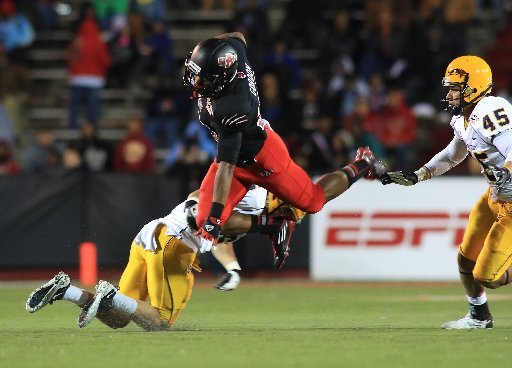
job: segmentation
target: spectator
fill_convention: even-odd
[[[0,4],[0,51],[6,54],[10,64],[20,63],[25,64],[27,61],[27,48],[34,42],[34,31],[32,25],[27,17],[17,11],[16,6],[12,0],[3,0]]]
[[[54,142],[54,138],[52,132],[46,129],[42,129],[37,132],[36,141],[35,143],[27,148],[24,153],[24,170],[30,173],[47,174],[58,171],[62,168],[62,148]]]
[[[94,20],[90,18],[86,18],[81,25],[79,32],[74,38],[68,50],[69,82],[71,95],[69,113],[69,127],[75,130],[78,126],[78,117],[79,107],[82,100],[86,100],[86,119],[96,125],[99,118],[100,93],[105,83],[105,78],[107,70],[111,62],[110,54],[105,43],[101,40],[98,26]]]
[[[129,120],[127,127],[127,133],[125,137],[116,147],[114,155],[114,170],[118,172],[141,173],[153,173],[155,168],[154,149],[150,141],[143,133],[143,129],[142,120],[133,118]]]
[[[57,22],[58,16],[55,10],[56,0],[38,0],[37,3],[36,8],[38,16],[38,24],[40,29],[45,30],[50,30],[55,28]]]
[[[356,75],[350,75],[346,77],[346,79],[343,88],[339,93],[339,109],[338,113],[342,118],[350,114],[355,110],[357,102],[359,98],[364,97],[368,94],[368,89],[366,84],[357,79]]]
[[[273,72],[277,76],[278,76],[280,88],[286,93],[300,87],[302,77],[301,74],[301,70],[299,62],[288,50],[287,46],[283,39],[278,38],[273,42],[272,52],[263,56],[260,65],[260,70]]]
[[[270,28],[267,9],[258,4],[258,1],[254,0],[245,0],[236,11],[233,17],[231,28],[244,34],[247,39],[247,43],[252,46],[248,50],[248,56],[250,60],[254,60],[257,62],[261,59],[263,52],[267,49],[270,38],[270,32],[267,32]],[[260,69],[256,63],[254,67],[255,70]]]
[[[14,146],[16,140],[15,135],[13,128],[12,120],[9,115],[3,103],[0,101],[0,140],[8,142],[12,146]]]
[[[165,21],[167,16],[167,11],[166,6],[164,0],[134,0],[134,9],[137,13],[141,14],[145,21],[151,25],[156,23]]]
[[[184,134],[184,140],[177,141],[170,149],[165,161],[165,166],[169,171],[177,162],[182,161],[183,154],[186,144],[187,140],[189,144],[193,143],[198,146],[200,151],[205,153],[209,160],[215,156],[216,152],[216,146],[211,137],[206,127],[201,124],[198,120],[191,120],[187,125]],[[204,157],[203,153],[200,157]]]
[[[367,2],[365,18],[365,24],[362,31],[363,45],[364,50],[360,64],[360,74],[367,80],[372,73],[381,72],[395,80],[402,76],[408,64],[408,52],[411,42],[410,38],[412,34],[409,23],[404,22],[398,23],[396,13],[392,7],[392,3],[383,1],[379,2]]]
[[[331,141],[333,130],[333,122],[331,117],[326,115],[320,115],[315,124],[315,129],[305,136],[302,145],[302,153],[308,157],[307,161],[313,165],[308,166],[308,171],[314,175],[324,173],[335,168],[340,163],[334,161],[334,154],[332,150]]]
[[[160,79],[158,87],[153,91],[152,96],[148,102],[146,108],[146,114],[145,130],[146,134],[152,141],[155,146],[168,148],[174,145],[180,136],[183,122],[185,118],[189,116],[191,105],[183,91],[183,87],[177,88],[174,87],[172,78],[168,77]],[[163,140],[158,138],[163,136]]]
[[[197,120],[192,120],[187,126],[184,136],[184,140],[177,142],[170,150],[165,162],[166,174],[179,180],[183,191],[182,195],[186,195],[192,191],[199,187],[202,179],[206,173],[211,162],[216,153],[216,146],[206,128]]]
[[[62,164],[64,172],[68,172],[80,171],[83,167],[83,161],[79,151],[75,144],[69,144],[65,149],[62,156]]]
[[[152,31],[150,35],[146,36],[142,44],[140,45],[138,50],[140,55],[134,68],[134,78],[137,84],[142,85],[145,81],[146,74],[153,74],[158,78],[169,76],[175,69],[173,42],[165,28],[165,24],[162,22],[157,22],[152,27]]]
[[[112,158],[113,154],[111,145],[107,142],[99,138],[96,133],[96,130],[93,124],[89,122],[85,122],[81,128],[82,135],[77,148],[83,162],[83,165],[86,170],[93,172],[110,171],[112,167]]]
[[[370,103],[367,98],[362,97],[358,99],[354,111],[345,117],[342,132],[348,133],[350,139],[347,139],[347,136],[342,134],[339,138],[343,138],[343,140],[337,143],[344,143],[348,151],[355,153],[358,147],[365,146],[369,146],[377,157],[383,157],[384,154],[383,149],[375,134],[377,130],[375,113],[372,112]]]
[[[16,63],[10,63],[4,68],[0,67],[0,77],[2,86],[4,111],[7,119],[6,124],[10,122],[16,138],[22,146],[26,143],[24,132],[26,131],[26,111],[25,107],[28,99],[31,85],[29,70],[25,65]]]
[[[287,2],[285,12],[286,13],[285,20],[279,33],[283,35],[287,43],[296,48],[312,48],[317,47],[320,43],[319,37],[324,32],[318,32],[324,28],[324,20],[322,11],[319,10],[319,5],[317,1],[305,0],[292,0]]]
[[[116,32],[118,29],[119,25],[126,24],[126,20],[129,9],[130,4],[130,0],[93,0],[93,4],[98,22],[100,27],[103,31]]]
[[[323,93],[323,86],[316,80],[308,80],[302,84],[300,100],[298,106],[299,110],[297,116],[300,116],[300,129],[307,131],[314,130],[316,127],[316,119],[322,114],[328,111],[328,107],[324,104]]]
[[[18,164],[14,160],[12,153],[10,144],[4,140],[0,140],[0,176],[14,175],[19,174],[20,168]]]
[[[387,94],[387,103],[384,109],[380,113],[376,114],[376,119],[375,126],[377,130],[377,137],[383,146],[385,155],[391,162],[391,168],[394,170],[410,170],[409,165],[414,154],[413,145],[416,138],[417,126],[417,121],[411,110],[407,104],[401,91],[396,89],[390,89]]]
[[[137,46],[136,41],[131,32],[130,28],[127,24],[113,36],[108,45],[111,55],[111,66],[108,72],[108,83],[110,87],[126,88],[128,85],[128,79],[130,75],[130,71],[137,56]]]
[[[259,92],[261,104],[261,114],[264,119],[272,122],[272,128],[282,136],[286,140],[287,135],[295,128],[293,125],[294,123],[288,114],[287,107],[290,104],[286,93],[283,93],[280,86],[276,74],[271,72],[266,72],[261,75],[260,91]]]
[[[383,76],[379,73],[375,73],[370,76],[368,85],[369,85],[368,97],[371,111],[380,111],[384,106],[386,101],[386,97],[387,89]]]
[[[344,11],[337,11],[334,15],[331,26],[326,30],[325,35],[320,41],[320,46],[319,51],[322,56],[319,61],[320,65],[320,73],[324,80],[330,78],[331,73],[338,71],[332,69],[341,67],[345,74],[353,74],[357,71],[355,69],[358,43],[357,28],[352,24],[348,13]]]

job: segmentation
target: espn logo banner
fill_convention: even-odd
[[[450,233],[450,245],[457,247],[463,237],[469,213],[465,211],[461,213],[420,211],[408,212],[386,211],[377,211],[373,213],[359,212],[329,212],[329,221],[326,230],[325,246],[356,246],[361,245],[371,247],[395,247],[403,245],[409,245],[413,247],[418,247],[428,240],[429,234]]]
[[[462,239],[470,210],[487,188],[485,181],[481,177],[471,178],[437,178],[409,187],[392,185],[384,186],[377,182],[358,182],[344,194],[330,203],[319,213],[311,217],[311,275],[313,279],[322,280],[330,279],[335,280],[459,280],[456,259],[458,247]]]

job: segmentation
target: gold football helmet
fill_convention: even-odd
[[[448,66],[446,70],[445,75],[442,81],[443,86],[451,88],[456,87],[460,88],[461,94],[459,108],[476,103],[491,92],[492,84],[492,74],[490,66],[481,58],[477,56],[468,55],[455,58]]]

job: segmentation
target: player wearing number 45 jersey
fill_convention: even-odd
[[[198,220],[202,237],[216,243],[221,228],[235,206],[243,197],[252,184],[257,184],[267,189],[292,206],[308,213],[315,213],[322,209],[326,202],[338,196],[349,188],[354,182],[363,177],[369,178],[378,176],[383,173],[383,169],[369,148],[360,148],[354,162],[324,176],[314,183],[302,169],[292,161],[283,140],[271,128],[268,122],[261,118],[255,75],[246,56],[246,44],[244,36],[237,32],[220,35],[199,43],[185,60],[184,86],[190,93],[191,97],[198,100],[199,117],[201,122],[209,128],[217,143],[217,157],[202,182],[200,189]],[[262,225],[254,222],[254,229]]]
[[[488,307],[485,288],[493,289],[509,284],[512,280],[512,183],[510,170],[512,170],[512,106],[504,98],[489,96],[492,86],[492,74],[489,65],[481,58],[474,56],[463,56],[455,59],[448,65],[443,82],[448,91],[445,101],[454,114],[450,123],[454,131],[454,137],[447,147],[436,155],[416,172],[388,172],[381,177],[382,184],[412,185],[435,176],[441,175],[464,160],[468,153],[480,163],[482,173],[489,185],[489,189],[483,194],[471,211],[463,240],[459,247],[458,262],[460,277],[466,291],[469,304],[469,313],[463,318],[445,323],[441,326],[446,329],[493,328],[493,320]]]

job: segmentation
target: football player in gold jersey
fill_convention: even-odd
[[[194,282],[193,270],[200,271],[197,253],[204,250],[204,240],[196,234],[195,218],[197,211],[197,199],[192,194],[188,200],[181,203],[168,216],[149,222],[139,232],[131,245],[129,261],[119,281],[119,290],[107,281],[100,281],[96,287],[96,293],[92,294],[71,284],[69,276],[62,272],[30,294],[25,307],[30,312],[35,312],[57,300],[67,300],[82,308],[78,321],[79,327],[85,327],[96,317],[111,328],[123,328],[131,321],[148,331],[167,330],[175,323],[190,298]],[[280,233],[286,228],[288,243],[293,229],[288,226],[289,222],[300,221],[305,214],[300,211],[292,209],[273,196],[267,195],[267,190],[255,186],[237,206],[236,213],[232,216],[223,229],[227,234],[235,234],[229,238],[224,238],[212,252],[228,273],[215,285],[219,290],[226,291],[235,289],[240,281],[239,273],[241,269],[232,248],[232,242],[253,229],[261,230],[270,229],[270,233]],[[284,263],[288,250],[287,243],[280,248],[287,253],[279,255]],[[145,302],[149,295],[151,305]],[[254,226],[254,222],[267,224]],[[287,221],[282,220],[284,215],[288,216]]]
[[[512,106],[505,98],[489,96],[492,86],[492,72],[488,64],[478,56],[462,56],[455,59],[448,65],[442,83],[448,90],[445,101],[454,115],[450,123],[454,131],[454,138],[446,147],[418,170],[414,172],[399,171],[386,173],[380,180],[385,184],[393,183],[408,186],[443,174],[464,160],[468,153],[480,164],[482,173],[490,188],[485,192],[472,209],[462,243],[459,248],[458,263],[461,281],[464,286],[469,304],[469,312],[463,318],[445,323],[441,326],[446,329],[469,329],[492,328],[494,323],[488,306],[485,288],[493,289],[509,284],[512,280],[512,185],[510,169],[512,171]]]

